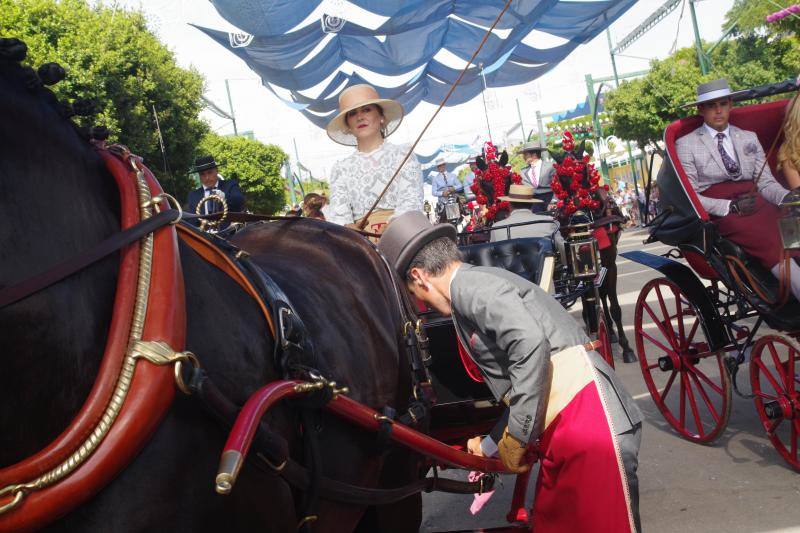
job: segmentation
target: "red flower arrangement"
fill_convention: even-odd
[[[558,179],[552,181],[551,185],[554,195],[558,200],[555,206],[560,218],[568,217],[580,209],[591,211],[598,209],[601,205],[598,194],[600,175],[591,162],[588,154],[581,155],[575,152],[574,136],[569,131],[565,131],[562,140],[562,147],[565,153],[560,157],[554,165]],[[580,153],[584,153],[582,144],[579,149]],[[605,190],[608,190],[608,186],[604,185]]]
[[[476,195],[477,204],[488,207],[484,216],[487,223],[491,224],[501,212],[510,210],[510,204],[505,201],[497,201],[499,197],[506,195],[508,187],[511,183],[517,184],[521,183],[521,176],[511,171],[510,166],[506,165],[508,158],[507,152],[503,151],[498,160],[497,148],[490,142],[485,142],[483,150],[483,156],[477,158],[476,163],[478,168],[475,173],[475,179],[471,187],[472,192]]]

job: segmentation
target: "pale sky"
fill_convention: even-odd
[[[326,177],[335,161],[348,155],[353,149],[332,142],[323,130],[310,123],[302,114],[289,108],[262,86],[259,78],[240,60],[188,23],[226,31],[237,30],[221,17],[208,0],[102,0],[107,4],[130,8],[141,8],[147,15],[150,27],[173,52],[182,67],[195,67],[206,78],[206,96],[224,110],[229,110],[224,81],[229,80],[238,131],[253,131],[259,141],[280,145],[295,161],[295,142],[300,160],[318,177]],[[590,74],[595,78],[613,75],[606,36],[604,31],[587,44],[580,46],[565,60],[544,76],[525,85],[487,90],[486,94],[492,138],[498,146],[519,142],[521,135],[518,129],[505,138],[505,132],[519,122],[518,101],[526,134],[536,126],[535,111],[547,114],[571,109],[586,98],[585,74]],[[689,8],[687,3],[682,15],[680,6],[647,34],[617,56],[617,70],[621,74],[647,69],[650,59],[668,57],[676,42],[678,48],[693,45],[693,32]],[[488,141],[487,127],[482,100],[479,96],[466,104],[443,109],[417,146],[416,153],[427,155],[443,144],[469,144],[478,136]],[[695,5],[701,39],[714,43],[721,35],[724,16],[734,0],[696,0]],[[665,0],[640,0],[610,27],[614,46],[662,4]],[[433,104],[421,103],[405,119],[390,141],[397,143],[412,143],[435,110]],[[206,111],[204,115],[214,131],[222,134],[234,133],[231,122]]]

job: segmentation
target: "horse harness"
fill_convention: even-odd
[[[208,262],[225,272],[257,302],[275,340],[274,363],[285,378],[304,378],[318,385],[315,395],[301,407],[301,420],[309,426],[312,410],[318,409],[337,394],[349,392],[317,372],[314,348],[302,321],[281,288],[241,250],[223,240],[177,223],[194,215],[184,215],[175,199],[162,191],[150,171],[125,146],[115,145],[97,151],[120,188],[122,230],[93,247],[43,272],[0,291],[0,308],[18,302],[119,250],[120,268],[112,324],[100,370],[89,397],[68,429],[42,451],[14,465],[0,469],[0,532],[36,530],[83,504],[129,464],[151,436],[171,404],[175,388],[197,397],[205,409],[226,428],[230,428],[240,409],[216,387],[194,354],[184,351],[186,320],[184,294],[176,236]],[[297,489],[307,492],[300,527],[308,530],[319,495],[336,502],[363,505],[381,505],[398,501],[421,491],[437,490],[467,494],[489,490],[495,478],[488,475],[473,483],[441,479],[435,475],[396,489],[370,489],[328,479],[321,475],[319,444],[314,431],[305,431],[307,457],[315,458],[309,470],[290,459],[286,440],[262,424],[255,439],[260,468],[276,473]],[[413,394],[407,412],[398,417],[393,407],[385,406],[378,441],[386,444],[394,421],[424,428],[435,397],[427,369],[430,359],[425,335],[406,293],[400,287],[394,273],[381,255],[392,281],[403,318],[403,335],[411,367]],[[70,475],[80,469],[82,476]]]

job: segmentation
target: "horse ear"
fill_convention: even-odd
[[[477,156],[475,162],[476,166],[483,172],[484,170],[485,172],[488,167],[486,163],[485,158],[481,155],[482,156]]]
[[[499,165],[502,167],[506,166],[507,163],[509,158],[506,150],[503,150],[503,151],[500,156],[499,161]]]
[[[585,153],[585,147],[586,139],[583,139],[575,152],[578,157],[582,157]]]
[[[562,164],[567,154],[565,151],[561,151],[557,152],[553,151],[550,154],[551,156],[558,164]]]

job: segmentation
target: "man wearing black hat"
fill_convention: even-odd
[[[220,197],[226,201],[229,212],[241,212],[244,207],[245,198],[236,181],[223,179],[219,176],[218,168],[213,156],[208,155],[195,158],[195,167],[191,170],[198,173],[202,186],[190,192],[187,199],[186,210],[191,213],[195,213],[198,205],[204,197],[213,195]],[[218,201],[213,200],[205,203],[202,207],[201,214],[208,214],[221,211],[222,207]],[[223,230],[230,224],[226,222],[218,229]],[[190,223],[199,225],[198,219],[192,219]]]
[[[542,152],[548,149],[539,143],[531,142],[527,142],[516,152],[522,156],[527,165],[520,170],[520,174],[523,180],[523,184],[532,186],[535,190],[535,198],[541,201],[531,205],[532,212],[538,212],[545,211],[550,203],[553,195],[551,184],[554,173],[554,169],[552,165],[545,164],[542,158]]]
[[[482,455],[498,454],[506,469],[519,474],[530,469],[531,455],[538,453],[541,465],[533,509],[534,531],[639,531],[637,460],[641,436],[641,413],[610,367],[595,350],[578,324],[556,300],[535,284],[505,270],[462,263],[455,243],[456,229],[446,223],[432,226],[421,212],[408,212],[396,218],[383,234],[378,247],[414,296],[453,320],[458,339],[477,366],[494,397],[510,407],[497,443],[488,436],[477,444],[470,440],[469,451]]]

